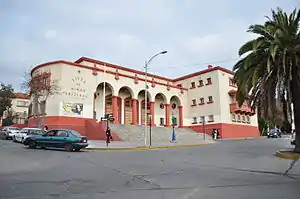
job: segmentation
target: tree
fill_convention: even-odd
[[[57,81],[53,80],[51,80],[51,72],[40,72],[42,73],[37,73],[33,75],[29,73],[25,73],[24,77],[24,81],[21,83],[21,87],[24,91],[28,93],[31,99],[31,103],[29,109],[29,116],[33,116],[36,120],[36,126],[42,128],[44,125],[46,113],[46,105],[47,101],[50,96],[55,94],[58,93],[58,88]]]
[[[3,116],[5,112],[6,115],[3,120],[3,124],[11,123],[12,121],[9,122],[9,120],[12,120],[12,118],[8,116],[12,115],[10,113],[10,109],[12,105],[12,99],[14,96],[14,90],[10,84],[8,85],[4,85],[6,84],[1,83],[0,88],[0,116]]]
[[[279,8],[272,10],[272,17],[266,17],[266,22],[262,25],[256,24],[249,27],[248,31],[258,35],[258,37],[244,44],[239,50],[239,55],[244,57],[236,63],[233,69],[235,73],[234,79],[238,86],[237,99],[239,106],[245,102],[249,104],[252,109],[259,110],[259,117],[274,121],[287,121],[292,124],[292,114],[294,114],[294,120],[296,132],[296,142],[295,151],[300,152],[300,24],[300,11],[295,9],[289,15]]]

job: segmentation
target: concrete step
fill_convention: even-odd
[[[126,125],[124,124],[111,124],[110,126],[111,130],[117,134],[122,140],[126,141],[139,143],[144,142],[145,136],[144,137],[145,131],[145,126]],[[189,144],[199,143],[204,141],[204,137],[202,133],[198,133],[192,130],[193,129],[183,128],[175,128],[176,140],[178,142]],[[151,137],[152,142],[168,142],[171,140],[172,136],[173,129],[169,127],[151,127]],[[205,135],[205,140],[212,140],[211,136]],[[149,133],[150,127],[147,127],[147,137],[149,141]]]

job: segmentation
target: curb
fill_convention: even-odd
[[[163,149],[181,148],[189,148],[203,146],[210,145],[214,143],[207,143],[205,144],[200,144],[186,145],[168,146],[161,146],[143,147],[134,147],[112,148],[85,148],[85,150],[90,150],[107,151],[127,151],[135,151],[146,150]]]
[[[275,156],[280,158],[287,159],[300,159],[300,153],[294,153],[290,151],[277,151],[275,154]]]
[[[237,138],[222,139],[219,140],[222,141],[226,141],[229,140],[227,141],[232,140],[250,140],[261,139],[265,139],[268,137],[264,136],[260,136],[258,137],[251,137]]]

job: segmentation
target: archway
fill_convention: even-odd
[[[155,124],[162,126],[166,125],[165,110],[165,105],[167,102],[166,96],[165,95],[161,93],[157,93],[154,100],[155,102],[155,108],[154,106],[155,114]]]
[[[122,124],[132,124],[133,120],[132,116],[133,116],[132,112],[132,108],[133,102],[132,104],[133,93],[132,89],[126,86],[119,88],[119,90],[118,95],[121,100],[120,115],[120,120]]]
[[[138,124],[143,125],[145,125],[145,90],[141,90],[138,94],[138,106],[137,111],[138,109]],[[146,113],[149,114],[150,114],[150,100],[152,99],[150,94],[147,90],[147,108]],[[147,118],[147,124],[149,124],[149,120]]]
[[[182,120],[182,118],[180,118],[181,114],[180,113],[181,102],[178,96],[172,96],[170,99],[170,116],[171,126],[172,124],[172,117],[175,117],[175,126],[179,126],[180,120]]]
[[[101,120],[99,119],[105,115],[103,114],[112,114],[113,112],[112,101],[112,97],[114,94],[114,90],[111,84],[105,82],[105,105],[104,102],[104,82],[103,82],[98,85],[94,94],[94,118],[98,120]],[[103,108],[104,105],[104,110]]]

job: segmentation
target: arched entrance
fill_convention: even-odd
[[[113,113],[112,98],[114,94],[114,90],[111,84],[105,82],[105,90],[104,87],[104,81],[97,86],[96,91],[94,94],[94,118],[98,120],[101,120],[99,119],[105,115],[103,114],[111,114]],[[104,90],[105,92],[105,104],[104,101]]]
[[[166,125],[165,110],[165,105],[167,102],[165,94],[159,93],[155,95],[155,108],[154,106],[155,112],[155,124],[162,126]]]
[[[138,113],[140,113],[138,117],[138,124],[143,125],[145,125],[146,121],[145,118],[145,114],[146,112],[148,116],[150,113],[150,102],[151,96],[149,92],[147,90],[147,108],[145,112],[145,90],[141,90],[138,94]],[[147,124],[149,124],[149,120],[147,118]]]
[[[119,98],[120,98],[122,103],[121,114],[121,123],[124,124],[132,124],[133,120],[132,108],[133,104],[132,100],[133,94],[132,89],[128,88],[130,87],[124,86],[126,87],[121,87],[118,93]]]
[[[181,106],[181,102],[179,98],[176,96],[172,96],[170,99],[170,122],[171,126],[173,124],[172,121],[173,116],[175,119],[175,126],[179,126],[180,125],[180,121],[183,119],[179,117],[182,117],[181,113],[182,114],[180,109],[182,108]]]

